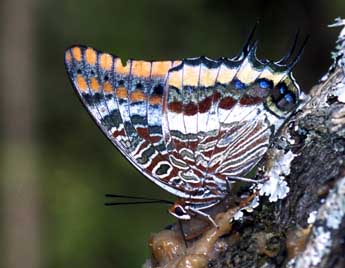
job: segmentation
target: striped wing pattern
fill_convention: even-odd
[[[166,190],[182,198],[189,197],[186,193],[168,183],[171,178],[178,176],[176,170],[170,165],[162,135],[162,127],[161,123],[163,100],[163,93],[166,74],[171,67],[179,63],[171,61],[159,62],[135,61],[130,59],[124,66],[119,58],[106,53],[101,53],[89,47],[75,46],[65,51],[65,63],[68,74],[82,102],[87,108],[92,117],[108,138],[130,162],[151,180]]]
[[[164,136],[168,146],[169,155],[176,168],[180,170],[178,181],[187,180],[193,187],[206,191],[199,194],[201,198],[225,195],[227,185],[226,177],[244,175],[260,160],[267,149],[272,132],[270,123],[267,119],[263,102],[263,97],[251,96],[236,88],[233,82],[242,63],[222,59],[216,62],[204,57],[184,60],[180,65],[173,68],[169,71],[167,82],[166,110],[164,121]]]
[[[294,80],[283,71],[276,71],[269,63],[263,64],[257,60],[253,51],[244,57],[233,59],[222,58],[216,61],[203,57],[174,61],[150,61],[128,60],[126,64],[122,64],[121,59],[115,56],[97,51],[89,47],[75,46],[66,50],[65,63],[68,74],[81,100],[104,133],[129,161],[152,181],[169,192],[179,197],[191,200],[218,199],[224,197],[226,190],[226,178],[233,176],[244,176],[257,164],[268,148],[270,138],[283,122],[285,114],[277,114],[278,109],[271,103],[284,101],[281,97],[269,99],[270,88],[266,85],[275,86],[283,82],[289,86]]]

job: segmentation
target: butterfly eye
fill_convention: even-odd
[[[282,84],[278,84],[276,88],[273,89],[272,96],[273,101],[276,103],[277,107],[283,111],[288,111],[292,110],[295,104],[295,97],[293,93],[289,90],[285,83],[280,83]]]
[[[290,112],[294,108],[296,104],[296,100],[298,99],[298,89],[294,88],[289,88],[286,83],[282,82],[280,83],[270,90],[270,97],[269,95],[267,106],[268,104],[269,109],[278,114],[283,113]]]

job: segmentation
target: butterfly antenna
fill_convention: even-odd
[[[124,201],[116,202],[106,202],[105,205],[108,206],[122,205],[141,204],[159,203],[164,204],[170,204],[170,205],[174,204],[173,202],[168,200],[151,198],[134,196],[123,195],[113,194],[105,194],[105,197],[108,198],[131,199],[129,200],[140,200],[138,201],[132,201],[126,202],[128,201],[122,202]]]
[[[165,204],[167,203],[162,201],[164,200],[158,200],[156,201],[140,201],[124,202],[107,202],[103,204],[106,206],[112,206],[125,205],[129,205],[146,204],[151,204],[155,203],[160,204]],[[169,202],[168,204],[170,204]]]
[[[292,62],[288,65],[288,70],[291,71],[293,69],[300,59],[304,51],[306,45],[310,37],[310,35],[307,35],[307,36],[302,44],[302,45]]]
[[[282,65],[289,61],[289,60],[291,57],[296,48],[298,40],[300,34],[300,30],[299,28],[296,32],[293,43],[288,52],[283,58],[277,61],[276,60],[276,64],[280,64]]]

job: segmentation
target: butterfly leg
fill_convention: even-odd
[[[198,215],[205,217],[211,222],[214,227],[218,229],[219,227],[214,220],[210,215],[201,211],[190,207],[189,210]]]
[[[180,219],[178,219],[179,227],[180,227],[181,235],[184,241],[185,247],[188,248],[188,246],[185,233],[183,227],[183,225]]]
[[[259,193],[256,192],[252,193],[240,202],[240,208],[243,208],[247,206],[258,194]]]

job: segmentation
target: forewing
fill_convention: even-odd
[[[132,164],[152,181],[169,192],[183,198],[188,197],[181,185],[171,183],[179,180],[177,170],[171,163],[162,134],[162,106],[165,92],[164,91],[167,72],[177,62],[167,61],[155,62],[128,60],[124,66],[119,58],[109,54],[99,52],[89,47],[75,46],[66,50],[65,57],[65,64],[69,76],[79,97],[97,124],[108,138]]]

